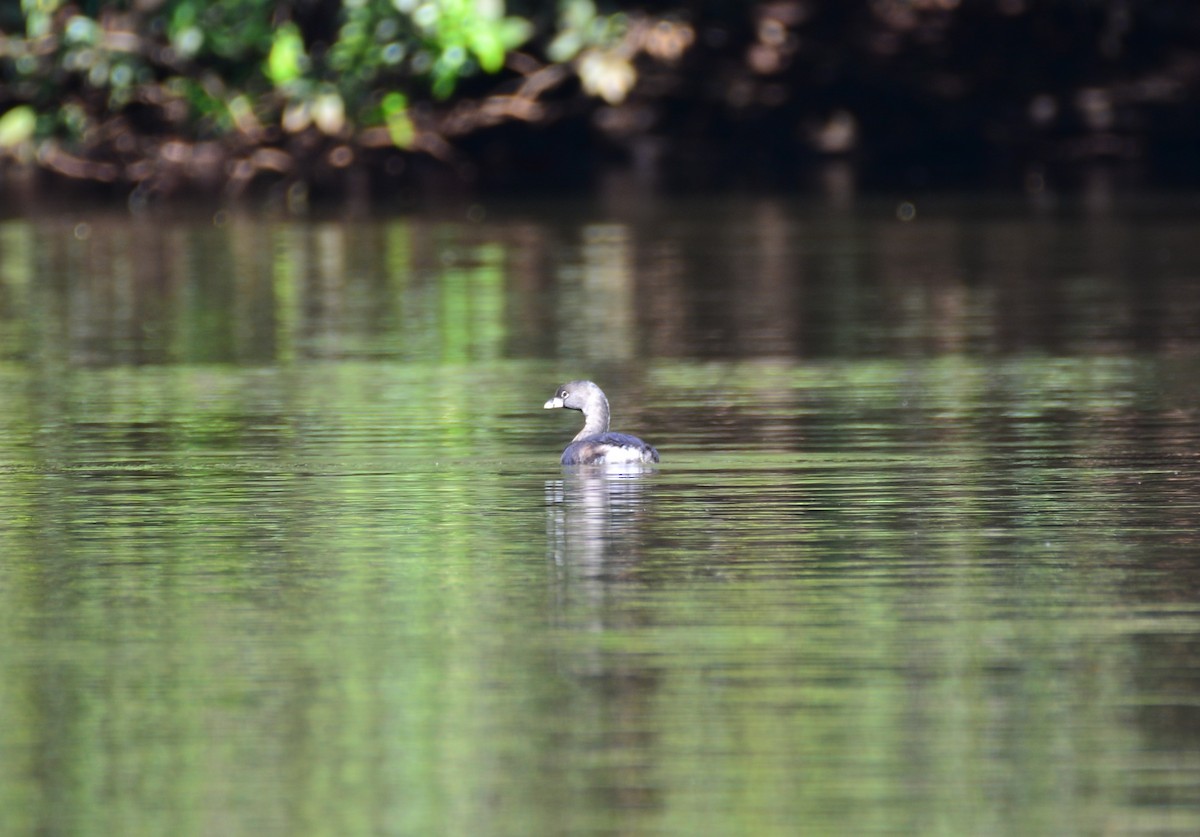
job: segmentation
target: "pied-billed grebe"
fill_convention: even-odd
[[[564,408],[583,411],[585,425],[563,452],[561,462],[565,465],[588,465],[660,462],[660,457],[656,449],[639,438],[623,433],[609,432],[610,410],[608,401],[602,390],[592,381],[579,380],[566,383],[556,389],[555,395],[544,404],[545,409]]]

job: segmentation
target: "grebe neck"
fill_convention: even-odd
[[[610,420],[610,410],[608,402],[603,393],[597,388],[593,387],[593,391],[589,395],[582,410],[585,421],[584,426],[572,441],[576,441],[608,431]]]

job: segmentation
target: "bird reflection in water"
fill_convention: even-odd
[[[642,523],[649,508],[650,488],[655,469],[643,465],[630,463],[621,466],[568,468],[561,479],[549,480],[545,482],[548,551],[555,564],[569,574],[589,578],[618,579],[635,567],[642,554],[644,536]]]

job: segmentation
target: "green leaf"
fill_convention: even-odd
[[[459,78],[467,64],[468,59],[467,50],[457,45],[452,45],[438,56],[432,68],[433,81],[431,87],[433,95],[438,99],[446,99],[452,94]]]
[[[412,147],[415,141],[416,135],[415,127],[408,112],[408,103],[407,98],[404,94],[394,91],[385,95],[381,103],[381,111],[392,142],[396,147],[407,149]]]
[[[75,45],[96,45],[101,35],[101,27],[95,20],[84,15],[73,15],[68,20],[63,33],[64,42]]]
[[[33,137],[36,129],[37,115],[33,107],[29,105],[19,105],[10,109],[0,117],[0,148],[12,148],[25,143]]]
[[[470,49],[478,61],[481,68],[488,73],[495,73],[503,67],[506,51],[505,46],[501,39],[497,28],[487,24],[480,24],[470,30],[469,35]]]
[[[276,87],[285,86],[296,81],[303,75],[307,61],[302,37],[298,28],[295,24],[288,23],[281,26],[275,31],[272,46],[266,64],[266,74]]]
[[[49,35],[53,30],[55,14],[61,4],[61,0],[22,0],[21,6],[26,18],[26,34],[31,40]]]
[[[596,8],[593,0],[566,0],[561,9],[561,29],[582,29],[591,23],[597,16]]]
[[[583,47],[584,42],[578,31],[573,29],[559,33],[552,41],[547,49],[547,56],[556,63],[564,63],[575,57]]]
[[[509,17],[499,22],[497,30],[506,50],[512,50],[522,45],[532,37],[534,29],[531,21],[518,17]]]

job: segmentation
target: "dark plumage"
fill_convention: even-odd
[[[660,462],[660,458],[656,449],[636,436],[609,431],[610,409],[606,396],[596,384],[590,381],[572,381],[558,387],[554,396],[544,404],[544,409],[563,408],[583,411],[585,421],[584,426],[564,451],[560,461],[565,465],[586,465]]]

